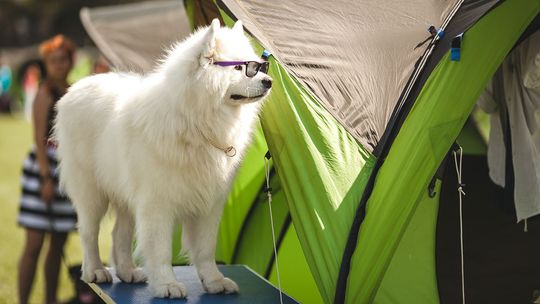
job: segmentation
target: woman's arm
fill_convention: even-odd
[[[34,137],[36,148],[36,156],[39,168],[39,172],[42,182],[41,197],[46,202],[50,202],[54,195],[54,187],[47,152],[47,138],[48,118],[49,110],[52,105],[53,101],[48,88],[43,84],[39,89],[33,104],[33,115]]]

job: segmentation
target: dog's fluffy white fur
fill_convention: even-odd
[[[148,281],[157,297],[186,297],[184,284],[176,281],[171,265],[173,227],[181,221],[183,228],[182,246],[195,266],[204,287],[209,293],[238,292],[236,283],[222,275],[216,267],[214,256],[217,231],[223,207],[237,168],[250,138],[261,100],[265,98],[270,90],[271,78],[260,71],[255,77],[247,77],[243,69],[213,65],[213,61],[234,60],[259,60],[243,31],[241,23],[237,22],[233,28],[221,28],[218,20],[214,20],[210,26],[200,29],[184,41],[173,46],[166,57],[154,72],[146,75],[111,73],[88,77],[74,84],[66,95],[58,102],[55,135],[59,148],[61,185],[72,199],[78,214],[79,228],[84,254],[82,279],[87,282],[111,282],[111,275],[99,259],[97,239],[100,221],[110,204],[116,212],[116,222],[113,232],[112,260],[118,277],[125,282]],[[132,258],[132,240],[135,226],[138,250],[143,258],[144,269],[136,268]],[[221,148],[233,146],[238,154],[230,158]]]

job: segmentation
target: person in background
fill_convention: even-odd
[[[19,265],[19,299],[21,304],[27,304],[32,287],[38,259],[45,237],[48,236],[50,244],[45,263],[45,303],[56,303],[60,264],[68,232],[76,229],[76,214],[68,198],[59,192],[55,147],[48,139],[51,134],[55,116],[55,104],[66,91],[68,87],[67,77],[74,63],[75,47],[71,41],[62,35],[58,35],[40,44],[39,50],[46,67],[46,76],[39,88],[32,107],[32,117],[34,136],[34,146],[24,162],[22,181],[22,192],[18,224],[26,230],[26,239]]]
[[[0,64],[0,112],[4,113],[5,112],[11,112],[11,97],[9,94],[9,90],[11,85],[12,79],[12,73],[10,68],[8,65]]]

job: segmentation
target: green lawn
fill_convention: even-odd
[[[16,225],[16,221],[19,204],[20,188],[19,184],[22,162],[30,148],[32,144],[32,133],[30,124],[21,116],[0,115],[0,206],[2,210],[0,214],[0,221],[3,225],[0,229],[0,303],[17,303],[17,265],[24,241],[24,230]],[[82,257],[78,234],[72,233],[69,238],[65,250],[66,259],[68,264],[79,264]],[[110,233],[112,229],[111,219],[107,216],[102,226],[102,232],[100,236],[101,254],[103,260],[107,261],[109,256],[111,240]],[[31,298],[31,303],[43,303],[44,295],[43,260],[40,260]],[[65,301],[73,295],[73,287],[68,277],[67,270],[63,267],[61,274],[59,292],[59,301]],[[43,250],[47,250],[45,245]]]

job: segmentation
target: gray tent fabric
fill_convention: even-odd
[[[460,34],[465,32],[485,14],[497,4],[500,0],[464,0],[455,14],[444,29],[445,35],[436,42],[436,46],[432,51],[417,77],[411,77],[407,85],[411,86],[409,91],[401,96],[392,116],[381,139],[373,152],[378,157],[384,157],[385,150],[391,146],[391,142],[398,132],[400,127],[410,110],[424,85],[431,73],[444,55],[449,51],[453,38]]]
[[[84,7],[79,14],[85,28],[104,55],[118,70],[127,71],[147,72],[152,70],[167,48],[175,41],[180,40],[190,34],[190,27],[184,7],[183,1],[173,0],[169,1],[151,1],[119,6],[109,6],[89,9]]]
[[[429,43],[415,49],[416,45],[430,36],[427,30],[432,24],[438,29],[460,0],[414,0],[401,2],[370,0],[349,1],[341,0],[331,2],[303,0],[290,1],[284,0],[267,1],[257,0],[221,0],[234,16],[243,21],[246,29],[260,41],[291,74],[295,76],[334,117],[368,150],[372,151],[383,134],[393,110],[414,68],[415,62],[422,56]]]

